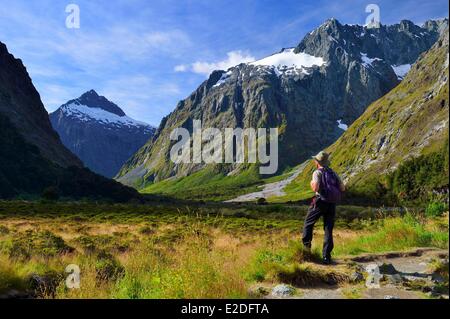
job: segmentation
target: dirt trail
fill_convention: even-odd
[[[283,287],[292,287],[284,284],[271,287],[266,285],[265,290],[272,291],[264,298],[287,299],[346,299],[350,298],[365,299],[399,299],[448,298],[449,293],[442,273],[434,271],[432,266],[439,262],[447,267],[446,272],[448,277],[448,251],[430,248],[422,248],[411,251],[380,254],[369,254],[335,261],[336,265],[326,268],[332,271],[346,267],[356,269],[349,273],[349,278],[360,278],[346,283],[332,285],[320,284],[319,286],[305,287],[293,287],[289,294]],[[379,280],[379,286],[367,286],[368,269],[373,268],[375,264],[380,271]],[[285,295],[276,294],[277,291],[286,291]],[[317,269],[326,269],[317,264]]]
[[[262,190],[257,192],[242,195],[234,199],[227,201],[228,202],[244,202],[255,201],[261,198],[268,199],[272,197],[280,197],[286,195],[284,188],[297,178],[307,165],[307,162],[305,162],[296,169],[292,175],[285,179],[277,182],[271,183],[261,186]]]

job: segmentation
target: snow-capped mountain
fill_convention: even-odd
[[[154,128],[148,124],[134,120],[126,115],[120,107],[91,90],[77,99],[68,102],[50,115],[51,122],[54,128],[59,134],[63,143],[82,160],[85,165],[92,170],[107,177],[113,177],[118,171],[125,161],[150,139],[154,132]]]
[[[123,126],[130,127],[140,127],[146,130],[153,130],[148,124],[141,122],[135,120],[125,115],[121,116],[111,112],[105,110],[101,108],[91,107],[82,104],[78,101],[75,101],[71,103],[61,107],[61,111],[67,116],[78,120],[82,122],[97,122],[109,127],[110,129],[117,128],[122,128]]]
[[[275,54],[254,62],[240,64],[227,70],[217,70],[188,97],[179,103],[173,112],[163,120],[154,138],[126,163],[118,175],[118,180],[126,184],[142,187],[169,178],[191,175],[206,167],[206,165],[190,164],[173,165],[169,160],[170,142],[169,135],[173,128],[182,126],[191,131],[193,119],[201,119],[204,127],[215,127],[220,129],[230,127],[250,128],[263,127],[278,127],[280,132],[279,168],[296,165],[335,142],[345,131],[366,109],[369,105],[397,86],[421,54],[430,49],[439,37],[444,25],[448,25],[448,20],[430,21],[421,26],[405,20],[397,24],[375,28],[357,25],[342,24],[335,19],[329,19],[310,33],[293,49],[284,49]],[[221,168],[220,175],[240,171],[236,164]]]

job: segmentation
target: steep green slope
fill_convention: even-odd
[[[185,176],[196,175],[191,180],[209,182],[196,176],[207,176],[208,172],[196,174],[203,169],[211,171],[206,163],[186,163],[174,164],[170,159],[170,151],[174,143],[169,137],[175,128],[185,128],[193,135],[193,120],[201,120],[204,128],[217,128],[222,131],[226,128],[279,128],[279,174],[285,169],[296,166],[315,153],[336,141],[344,133],[338,123],[351,124],[366,110],[367,106],[383,96],[400,83],[399,67],[404,68],[415,62],[421,53],[431,48],[441,34],[438,25],[448,25],[448,20],[420,27],[409,21],[375,29],[354,25],[344,25],[335,19],[329,19],[312,32],[308,33],[296,48],[284,49],[269,57],[250,63],[244,63],[222,71],[215,71],[187,98],[179,103],[174,111],[164,119],[154,137],[127,162],[116,177],[120,182],[141,189],[165,191],[164,186],[174,189],[172,180],[160,185],[151,185],[177,178],[183,180],[183,184],[187,184]],[[246,169],[239,164],[221,166],[218,170],[223,177],[229,174],[246,174]],[[225,179],[227,184],[235,180],[234,176]],[[189,189],[182,188],[184,197]],[[235,187],[247,187],[236,182]],[[195,189],[205,185],[194,185]]]
[[[9,53],[6,45],[0,42],[0,114],[8,118],[11,123],[26,142],[36,146],[44,157],[48,159],[62,167],[77,166],[82,167],[81,161],[65,147],[60,140],[58,135],[52,128],[48,115],[40,98],[39,94],[35,88],[27,70],[20,59],[16,59],[13,55]]]
[[[449,118],[448,85],[448,48],[448,29],[432,48],[421,57],[401,84],[388,94],[371,105],[367,110],[348,130],[337,142],[327,149],[332,155],[333,168],[342,175],[348,186],[350,195],[368,199],[393,201],[406,199],[411,200],[426,196],[432,190],[448,187],[449,178],[448,165],[448,122]],[[313,168],[311,163],[295,181],[286,188],[287,196],[274,200],[279,201],[303,199],[312,196],[308,185]]]
[[[110,199],[121,202],[139,197],[135,190],[124,186],[116,182],[95,174],[86,169],[74,166],[63,168],[47,159],[42,156],[38,147],[28,143],[6,117],[0,114],[0,145],[2,149],[0,153],[0,198],[11,198],[19,196],[38,196],[47,189],[52,188],[62,196],[73,198]]]
[[[239,174],[228,176],[226,171],[220,171],[220,167],[216,165],[214,166],[209,166],[202,170],[182,178],[176,179],[169,179],[158,183],[152,184],[142,190],[143,193],[166,195],[184,199],[225,200],[231,199],[243,194],[256,191],[258,185],[265,183],[261,179],[258,172],[258,167],[254,165],[241,170]]]
[[[81,198],[104,199],[116,201],[126,201],[141,197],[134,189],[126,187],[117,182],[101,177],[82,167],[81,161],[62,144],[57,133],[52,129],[48,115],[36,90],[22,62],[10,54],[4,44],[0,42],[0,189],[0,199],[8,199],[18,197],[36,198],[45,192],[49,197],[56,198],[60,196],[77,199]]]

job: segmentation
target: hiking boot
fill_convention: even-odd
[[[330,257],[324,257],[322,261],[323,264],[326,265],[331,265],[332,263],[332,261]]]

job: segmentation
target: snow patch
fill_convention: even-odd
[[[232,75],[232,71],[227,71],[229,72],[224,73],[219,80],[213,87],[219,87],[223,84],[226,83],[226,82],[230,77]]]
[[[399,80],[403,80],[404,78],[410,70],[411,68],[411,64],[405,64],[403,65],[397,65],[399,66],[392,65],[392,67]]]
[[[62,112],[67,116],[73,117],[83,122],[88,122],[93,120],[100,123],[113,125],[117,126],[140,127],[151,127],[146,123],[137,121],[127,116],[122,117],[118,115],[111,113],[100,108],[90,107],[81,104],[76,102],[66,105],[61,108]]]
[[[304,53],[295,53],[293,48],[285,49],[281,52],[257,61],[250,63],[250,65],[258,66],[269,67],[273,68],[277,75],[290,74],[299,72],[307,75],[310,73],[305,69],[310,67],[316,66],[320,67],[326,64],[323,58],[314,56]]]
[[[378,58],[369,58],[367,54],[361,52],[361,58],[363,62],[364,67],[369,68],[367,67],[372,67],[373,62],[378,61],[382,61],[382,59]]]
[[[349,130],[348,129],[348,125],[345,124],[341,121],[343,120],[338,120],[337,123],[339,128],[345,131]]]

